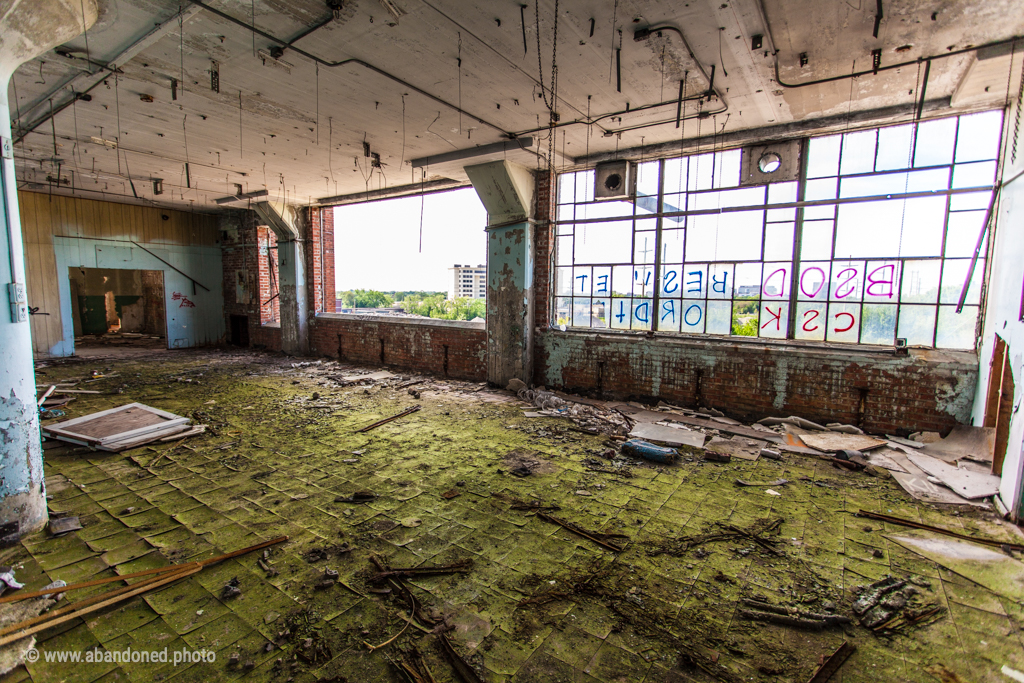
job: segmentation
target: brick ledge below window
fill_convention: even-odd
[[[444,327],[481,331],[485,330],[485,323],[459,320],[451,320],[406,316],[397,316],[366,314],[342,313],[317,313],[316,319],[390,324]]]

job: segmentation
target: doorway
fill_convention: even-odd
[[[1000,337],[996,335],[990,367],[990,373],[986,401],[984,426],[996,429],[996,437],[992,468],[993,474],[1001,476],[1008,443],[1010,424],[1012,416],[1015,387],[1007,345]]]
[[[69,274],[76,347],[105,346],[126,346],[150,348],[166,348],[166,315],[163,272],[159,270],[135,270],[70,267]]]

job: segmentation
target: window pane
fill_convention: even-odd
[[[611,294],[611,276],[612,268],[607,266],[598,266],[593,268],[593,280],[592,287],[593,295],[602,297],[606,297]]]
[[[571,314],[572,308],[571,298],[565,297],[558,297],[555,301],[555,314],[556,324],[561,325],[571,326],[572,322],[572,318]]]
[[[846,204],[839,206],[839,213],[835,253],[839,257],[939,256],[941,249],[946,203],[945,197],[938,196],[904,200],[894,200]]]
[[[816,178],[838,175],[840,150],[842,143],[842,135],[820,138],[812,138],[809,143],[808,162],[808,178]]]
[[[595,203],[579,204],[576,205],[576,220],[589,220],[607,218],[614,218],[632,216],[634,212],[634,203],[626,201],[604,201]]]
[[[637,167],[637,177],[636,190],[638,195],[657,197],[659,187],[659,161],[641,163]]]
[[[574,238],[570,234],[569,236],[560,236],[556,238],[556,265],[562,266],[565,265],[571,265],[573,260],[573,252]]]
[[[731,334],[738,336],[748,336],[753,337],[758,335],[759,323],[759,310],[760,306],[758,300],[749,300],[745,299],[733,301]]]
[[[859,336],[860,314],[860,305],[855,303],[830,303],[828,309],[828,317],[826,335],[828,341],[844,343],[857,343]]]
[[[653,295],[655,286],[654,277],[654,270],[653,266],[635,266],[633,269],[633,274],[632,293],[634,297],[647,297]]]
[[[906,339],[909,346],[921,345],[928,346],[932,345],[935,326],[935,306],[920,306],[912,305],[900,307],[897,337]]]
[[[571,221],[574,217],[575,205],[571,204],[559,205],[557,209],[557,221]]]
[[[830,259],[832,255],[832,245],[834,226],[834,220],[826,221],[805,221],[803,225],[803,233],[801,249],[801,260],[817,260]]]
[[[692,299],[700,299],[707,298],[707,288],[708,284],[707,275],[707,265],[687,263],[684,266],[681,273],[682,283],[681,290],[683,298]]]
[[[681,331],[689,333],[704,333],[706,326],[706,304],[702,301],[683,301],[680,306],[679,312],[680,320],[680,327]]]
[[[879,130],[878,147],[875,170],[880,171],[904,169],[910,167],[913,154],[913,137],[914,129],[913,125],[885,127]]]
[[[613,296],[623,296],[627,297],[631,295],[633,286],[633,266],[614,266],[612,269],[612,292]]]
[[[686,182],[688,163],[688,157],[683,157],[665,160],[665,165],[664,190],[666,194],[683,192],[687,189]]]
[[[634,251],[633,262],[637,264],[654,264],[656,255],[656,233],[653,231],[635,232],[634,243]]]
[[[768,204],[792,203],[797,201],[798,185],[795,181],[785,183],[773,183],[768,186]]]
[[[956,117],[926,122],[919,124],[915,150],[914,167],[942,165],[952,163],[957,121]]]
[[[954,167],[952,188],[968,188],[988,186],[992,186],[995,180],[996,172],[996,161],[988,161],[969,164],[959,164]]]
[[[867,263],[865,278],[864,301],[885,303],[898,301],[898,297],[900,277],[900,261],[872,261]]]
[[[713,264],[709,267],[708,282],[709,291],[708,296],[709,299],[730,299],[733,297],[734,283],[734,266],[731,264]]]
[[[760,295],[762,268],[762,263],[742,263],[735,266],[735,273],[734,296],[738,299],[758,299]],[[757,308],[752,309],[756,313]]]
[[[658,330],[664,332],[679,332],[680,328],[682,309],[680,299],[661,299],[658,317]]]
[[[633,299],[632,315],[633,317],[632,324],[632,329],[637,330],[649,330],[652,326],[653,308],[653,300],[645,299]]]
[[[805,194],[805,201],[811,201],[835,199],[837,196],[837,179],[832,178],[827,179],[811,180],[806,183]]]
[[[586,296],[590,296],[592,291],[592,269],[589,267],[582,267],[578,266],[573,269],[573,289],[572,294],[577,297]]]
[[[715,186],[723,188],[739,186],[740,176],[741,150],[736,149],[718,153],[716,161],[716,173]]]
[[[556,294],[560,296],[567,296],[571,295],[573,286],[573,278],[572,280],[573,270],[571,267],[561,267],[556,269]]]
[[[978,192],[976,193],[955,194],[950,197],[950,211],[986,210],[989,204],[992,192]]]
[[[594,298],[592,306],[592,326],[596,328],[608,328],[608,316],[610,309],[610,299],[604,298]]]
[[[577,234],[575,259],[577,263],[597,264],[602,263],[621,263],[628,260],[632,249],[633,234],[631,221],[619,221],[617,222],[582,224],[576,227]]]
[[[979,308],[975,306],[967,306],[957,315],[955,306],[940,306],[936,334],[936,348],[963,349],[975,349],[975,332]]]
[[[875,147],[877,136],[877,130],[870,130],[865,132],[852,133],[844,135],[842,150],[841,168],[840,172],[844,175],[870,172],[874,170],[875,152]]]
[[[859,302],[862,297],[862,291],[864,271],[864,262],[834,262],[833,267],[833,275],[830,285],[829,297],[831,301],[850,302]]]
[[[686,248],[686,260],[691,261],[734,260],[754,260],[760,258],[764,211],[751,211],[690,217]]]
[[[780,302],[763,302],[761,306],[760,313],[759,336],[767,338],[784,338],[787,336],[788,326],[789,304]]]
[[[942,277],[942,286],[940,294],[940,304],[958,304],[970,267],[971,259],[954,259],[945,261]],[[975,305],[980,303],[980,299],[985,263],[984,259],[978,259],[967,291],[966,304]]]
[[[949,217],[946,240],[945,257],[967,257],[972,256],[982,229],[986,215],[986,211],[973,211],[971,212],[951,212]],[[984,242],[982,255],[984,255]]]
[[[676,264],[681,263],[684,259],[684,246],[685,230],[665,229],[662,234],[662,251],[661,260],[663,264]]]
[[[732,301],[708,301],[705,314],[706,322],[705,330],[707,334],[726,335],[730,334],[732,316],[731,318],[732,305]]]
[[[897,315],[897,305],[864,304],[862,313],[860,343],[867,344],[894,345]]]
[[[937,260],[927,261],[905,261],[902,281],[901,296],[901,302],[922,303],[933,303],[937,301],[941,262]]]
[[[993,159],[997,159],[1002,123],[1002,111],[995,110],[987,112],[960,117],[955,161],[958,163]]]
[[[575,202],[588,202],[594,200],[593,191],[593,187],[595,180],[595,171],[592,170],[588,171],[583,171],[575,173]]]
[[[630,329],[631,319],[631,300],[627,298],[613,298],[611,301],[610,326],[613,329]]]
[[[573,326],[586,327],[591,326],[591,300],[588,298],[574,298],[572,306]]]
[[[797,308],[795,339],[823,341],[825,337],[826,323],[826,305],[817,303],[798,303]]]
[[[691,157],[690,159],[687,190],[691,191],[713,189],[714,154],[703,154]]]
[[[766,226],[765,231],[764,258],[768,260],[790,260],[793,254],[794,246],[794,223],[771,223]]]
[[[829,290],[828,283],[830,279],[829,275],[831,266],[830,262],[821,262],[819,263],[802,263],[800,269],[800,276],[798,282],[798,298],[802,300],[823,301],[827,298]]]
[[[763,278],[760,297],[764,300],[775,300],[788,299],[790,290],[792,267],[792,263],[764,263]]]

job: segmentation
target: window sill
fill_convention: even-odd
[[[481,331],[485,331],[485,323],[459,320],[449,320],[408,316],[399,316],[372,314],[335,313],[318,313],[316,319],[334,320],[352,322],[362,322],[451,328]]]
[[[835,356],[896,357],[893,347],[782,339],[772,339],[756,337],[703,335],[675,333],[585,328],[568,328],[564,331],[555,327],[537,328],[537,334],[552,334],[612,340],[633,339],[639,340],[643,339],[682,346],[750,348],[767,351],[799,351],[813,354]],[[937,361],[950,361],[977,363],[977,352],[969,350],[937,349],[911,346],[906,357]]]
[[[260,327],[267,328],[273,328],[280,329],[281,325],[280,321],[269,321],[271,322],[262,323]]]

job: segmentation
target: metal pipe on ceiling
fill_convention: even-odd
[[[226,20],[307,58],[327,68],[332,68],[349,65],[357,65],[387,78],[469,118],[497,131],[508,138],[515,138],[514,134],[483,118],[464,110],[457,105],[449,102],[418,87],[374,65],[357,58],[351,58],[334,62],[327,61],[309,52],[297,47],[291,42],[283,40],[211,6],[200,0],[188,0],[191,4],[200,7],[221,18]],[[308,30],[299,35],[295,40],[302,38],[312,32]]]

